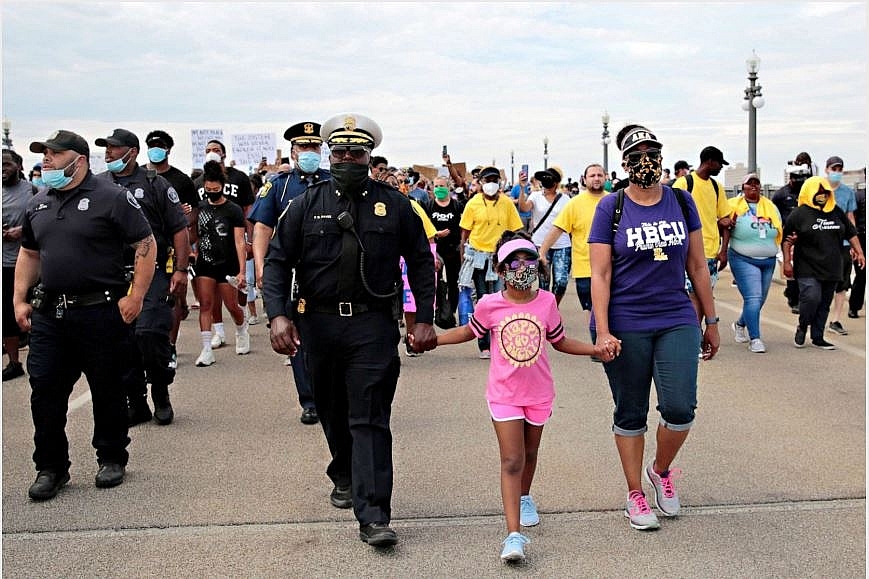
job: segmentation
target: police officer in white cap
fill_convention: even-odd
[[[301,343],[307,348],[316,407],[333,457],[326,471],[335,486],[329,500],[338,508],[353,508],[360,525],[360,540],[379,547],[396,544],[397,536],[390,527],[393,472],[390,414],[400,368],[398,317],[402,286],[399,257],[405,258],[410,285],[418,306],[416,324],[408,330],[417,351],[434,349],[437,338],[432,326],[435,288],[434,261],[421,223],[407,199],[395,189],[367,177],[371,150],[381,144],[382,132],[376,123],[363,115],[350,113],[333,117],[324,123],[320,133],[330,148],[331,180],[313,185],[290,204],[277,227],[264,267],[262,294],[270,323],[272,348],[279,353],[293,355]],[[291,269],[295,268],[298,291],[291,303]]]

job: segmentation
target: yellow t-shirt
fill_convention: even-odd
[[[471,198],[466,205],[460,221],[460,228],[471,231],[468,240],[473,249],[488,253],[494,252],[497,242],[506,230],[516,231],[522,229],[523,225],[517,209],[511,199],[502,193],[493,201],[486,200],[482,193],[478,193]]]
[[[706,259],[713,259],[718,255],[720,248],[720,234],[717,223],[718,219],[730,215],[730,207],[724,187],[719,183],[719,192],[716,199],[716,193],[712,183],[713,177],[708,180],[699,177],[696,172],[692,170],[693,182],[693,190],[691,194],[697,208],[701,222],[704,241],[704,251]],[[684,176],[679,178],[671,186],[688,191],[686,179]]]
[[[597,205],[606,193],[599,195],[592,194],[587,191],[582,191],[570,200],[554,220],[553,225],[569,234],[571,238],[572,277],[577,278],[591,278],[589,248],[587,240]]]
[[[416,200],[408,198],[414,210],[421,220],[422,221],[426,237],[431,241],[437,235],[437,230],[424,209],[422,207]]]

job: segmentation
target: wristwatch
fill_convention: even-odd
[[[720,319],[720,318],[716,316],[716,317],[713,318],[705,317],[705,325],[709,326],[710,325],[714,325],[719,323]]]

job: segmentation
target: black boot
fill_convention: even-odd
[[[162,425],[170,425],[174,418],[174,412],[170,402],[168,390],[168,386],[158,386],[152,384],[151,395],[154,406],[154,419],[157,424]]]
[[[135,395],[128,397],[128,406],[127,410],[128,420],[128,426],[130,427],[138,425],[138,424],[150,421],[152,417],[152,413],[148,405],[146,395]]]

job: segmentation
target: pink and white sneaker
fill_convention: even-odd
[[[654,530],[659,528],[660,526],[657,516],[653,513],[643,493],[637,489],[628,494],[626,507],[624,513],[625,517],[629,519],[631,527],[638,530]]]
[[[660,510],[663,515],[667,517],[674,517],[678,515],[680,508],[680,501],[674,483],[677,478],[681,478],[682,471],[679,469],[671,469],[665,473],[659,474],[655,472],[652,464],[649,464],[644,470],[644,474],[647,481],[654,489],[653,499],[656,507]]]

